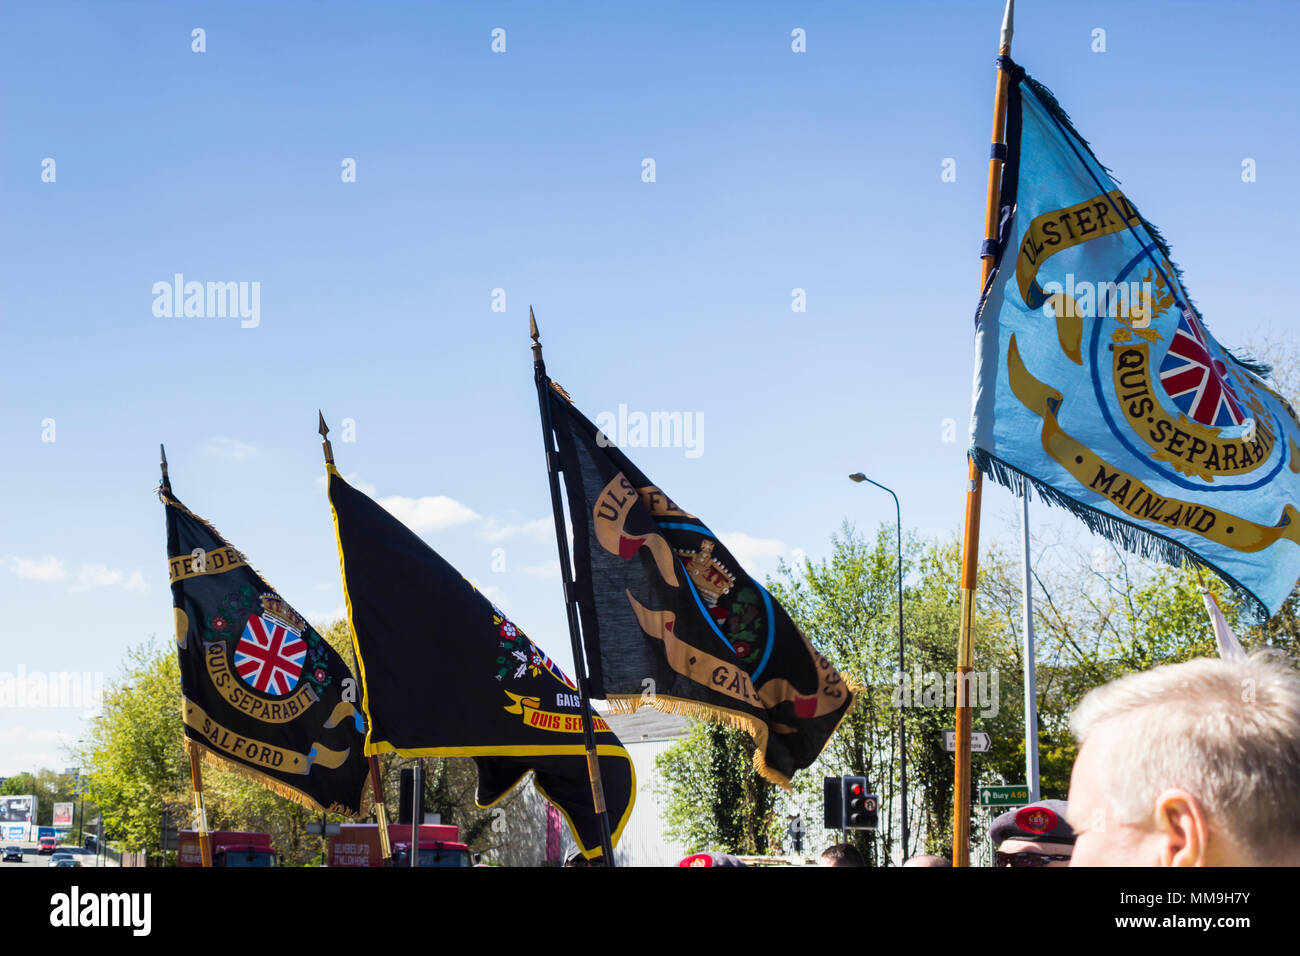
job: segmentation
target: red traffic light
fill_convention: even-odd
[[[861,796],[864,792],[864,788],[862,785],[854,783],[850,788],[852,796]]]

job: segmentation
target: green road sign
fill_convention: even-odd
[[[1019,806],[1029,804],[1029,794],[1027,785],[1002,785],[998,786],[979,786],[978,802],[981,807]]]

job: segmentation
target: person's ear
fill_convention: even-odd
[[[1204,812],[1195,798],[1184,790],[1174,788],[1162,792],[1155,801],[1155,829],[1160,841],[1158,851],[1159,865],[1168,867],[1207,866],[1208,828]]]

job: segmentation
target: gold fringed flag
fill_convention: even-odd
[[[477,804],[487,808],[501,799],[531,770],[536,788],[566,817],[582,854],[589,859],[602,856],[599,820],[595,812],[584,749],[582,712],[578,690],[560,668],[504,614],[427,544],[365,494],[353,488],[329,465],[329,496],[335,520],[348,616],[363,682],[362,704],[369,728],[365,745],[367,754],[396,753],[406,756],[473,756],[478,768]],[[615,846],[635,804],[635,777],[631,759],[613,731],[597,716],[595,722],[597,753],[612,834]]]
[[[747,574],[723,542],[697,517],[685,511],[633,464],[549,382],[549,417],[559,448],[573,528],[575,580],[592,697],[607,699],[615,711],[630,712],[645,704],[746,729],[756,742],[755,770],[787,789],[795,771],[811,766],[851,706],[854,694],[834,667],[812,645],[763,586]]]
[[[280,795],[319,811],[356,816],[362,814],[368,767],[363,751],[364,729],[361,714],[348,700],[356,698],[355,682],[345,664],[322,637],[249,565],[246,557],[174,497],[166,477],[158,493],[165,506],[168,561],[182,689],[182,716],[185,736],[204,748],[205,755],[250,776]]]

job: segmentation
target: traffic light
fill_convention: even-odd
[[[843,812],[843,803],[841,787],[842,777],[824,777],[824,828],[829,829],[842,829],[844,825]]]
[[[400,774],[398,824],[411,825],[414,817],[414,822],[423,823],[426,807],[424,803],[423,782],[422,778],[417,784],[415,768],[402,768]],[[417,786],[420,791],[420,799],[418,809],[414,796]]]
[[[863,776],[843,776],[841,780],[841,805],[843,809],[841,828],[848,829],[875,830],[878,824],[878,797],[867,793],[867,779]]]

